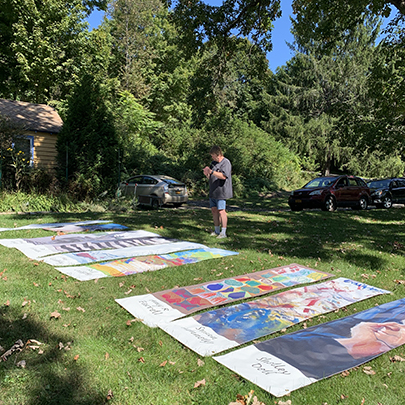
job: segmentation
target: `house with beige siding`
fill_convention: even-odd
[[[56,167],[56,144],[58,133],[61,131],[63,123],[57,111],[52,107],[42,104],[34,104],[25,102],[0,99],[0,115],[7,117],[23,129],[21,136],[15,142],[15,146],[24,152],[30,159],[30,165],[34,167],[51,169]]]

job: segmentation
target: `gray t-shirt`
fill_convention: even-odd
[[[219,199],[228,199],[233,197],[232,180],[232,174],[231,176],[232,167],[231,163],[228,159],[224,157],[221,162],[212,161],[210,167],[212,171],[220,172],[226,176],[225,180],[218,179],[215,175],[210,175],[209,182],[210,189],[209,196],[210,198]]]

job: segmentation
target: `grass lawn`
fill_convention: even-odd
[[[20,353],[0,363],[0,405],[72,404],[83,405],[99,405],[107,402],[116,405],[187,405],[191,404],[226,405],[253,390],[259,401],[267,405],[291,401],[291,405],[377,404],[394,405],[405,402],[405,362],[389,360],[395,355],[405,358],[405,345],[393,350],[366,364],[375,374],[364,373],[364,366],[321,381],[293,392],[288,396],[278,399],[209,358],[202,358],[159,329],[152,329],[139,322],[131,322],[132,316],[116,303],[114,299],[233,276],[292,263],[297,263],[390,290],[393,294],[373,298],[306,322],[310,326],[346,316],[382,303],[405,297],[404,255],[405,251],[405,209],[396,207],[390,210],[371,209],[366,211],[340,210],[333,213],[318,211],[292,212],[286,209],[286,198],[276,197],[232,202],[229,214],[228,239],[220,240],[210,237],[212,219],[209,209],[193,206],[183,209],[139,210],[123,214],[99,213],[40,215],[0,215],[0,227],[16,227],[32,223],[63,222],[96,219],[109,219],[135,230],[140,229],[152,231],[164,236],[202,243],[210,246],[239,251],[239,255],[130,276],[81,282],[63,275],[47,264],[29,259],[18,251],[0,246],[0,345],[7,351],[18,339],[39,341],[30,344]],[[0,238],[39,237],[53,234],[40,229],[0,232]],[[288,329],[286,333],[303,328],[303,323]],[[16,365],[22,360],[26,361],[25,369]],[[60,314],[59,319],[51,316],[55,310]],[[204,379],[205,383],[195,387],[195,383]]]

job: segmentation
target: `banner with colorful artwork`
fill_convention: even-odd
[[[203,356],[209,356],[276,332],[315,316],[330,312],[354,303],[378,295],[390,292],[345,278],[340,278],[313,285],[297,288],[268,297],[253,301],[205,312],[196,316],[167,323],[158,326],[169,334],[194,351]]]
[[[292,391],[365,363],[395,348],[405,344],[405,299],[399,299],[349,316],[272,339],[213,358],[218,362],[277,397],[285,395]]]
[[[155,237],[156,241],[148,240],[153,243],[149,245],[137,246],[131,246],[126,248],[105,250],[94,250],[83,252],[71,253],[67,253],[44,257],[42,261],[54,266],[70,266],[80,264],[85,264],[97,262],[110,261],[131,257],[139,256],[156,255],[170,253],[178,251],[203,248],[207,248],[207,246],[197,243],[182,241],[166,243],[159,243],[160,239]]]
[[[133,257],[126,259],[122,259],[109,262],[92,264],[85,266],[66,267],[56,268],[61,272],[82,281],[112,276],[116,277],[130,275],[148,271],[153,271],[168,267],[176,266],[194,263],[204,260],[218,258],[237,254],[239,253],[222,249],[210,248],[204,248],[202,249],[195,249],[159,255],[153,255],[137,257]]]
[[[287,287],[319,281],[331,277],[331,274],[316,270],[297,264],[288,265],[230,278],[183,287],[176,288],[145,295],[129,297],[115,300],[135,317],[143,320],[141,321],[152,328],[204,309],[258,296]]]
[[[0,232],[5,231],[23,230],[28,229],[38,229],[51,228],[72,225],[86,225],[93,224],[106,223],[113,222],[110,220],[90,220],[88,221],[71,222],[63,223],[57,223],[35,224],[31,224],[23,226],[16,228],[0,228]]]
[[[0,239],[0,244],[4,246],[17,249],[30,258],[36,260],[52,254],[71,252],[80,252],[93,250],[110,249],[119,249],[134,246],[138,246],[153,245],[169,243],[176,241],[175,239],[164,238],[157,234],[147,231],[139,230],[137,231],[115,232],[110,232],[90,234],[59,235],[25,239]]]

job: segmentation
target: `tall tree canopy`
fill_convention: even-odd
[[[105,7],[106,0],[49,0],[45,1],[37,0],[1,0],[0,12],[0,96],[4,98],[19,99],[43,103],[51,99],[63,98],[71,89],[81,67],[86,45],[86,30],[87,24],[84,19],[94,7]]]
[[[271,36],[271,32],[273,27],[272,22],[276,19],[281,16],[280,0],[224,0],[221,6],[212,6],[201,0],[166,0],[167,5],[173,8],[172,16],[176,24],[182,27],[181,41],[191,49],[198,50],[206,40],[217,42],[219,49],[227,49],[228,40],[231,36],[244,37],[249,37],[249,39],[263,50],[269,51],[272,49]]]

